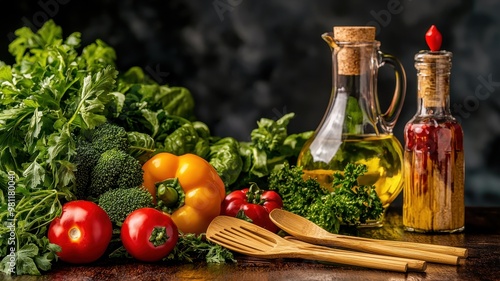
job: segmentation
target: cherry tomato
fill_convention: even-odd
[[[131,213],[124,221],[121,230],[121,239],[124,246],[128,253],[138,260],[148,262],[153,262],[158,261],[167,256],[174,248],[178,240],[178,229],[171,217],[164,213],[153,208],[141,208]]]
[[[107,248],[112,236],[112,224],[107,214],[103,209],[93,202],[82,200],[77,200],[63,204],[61,216],[53,220],[50,225],[48,231],[48,238],[50,242],[59,245],[62,250],[58,254],[59,258],[65,262],[79,264],[94,262],[102,256]]]

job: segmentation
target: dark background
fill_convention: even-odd
[[[112,1],[44,0],[36,1],[21,0],[4,3],[0,29],[0,59],[11,64],[13,59],[7,50],[15,29],[25,25],[37,30],[49,18],[64,29],[65,36],[76,31],[81,32],[84,46],[100,38],[117,50],[117,67],[122,72],[132,66],[142,66],[158,83],[187,87],[195,97],[197,118],[207,123],[215,135],[235,137],[240,140],[247,140],[260,117],[277,118],[288,112],[295,112],[296,116],[289,126],[292,133],[315,129],[325,112],[331,90],[331,58],[329,48],[319,36],[336,25],[374,25],[378,28],[377,39],[382,42],[381,50],[399,57],[406,70],[408,82],[406,101],[393,133],[403,142],[403,126],[416,112],[416,72],[413,66],[413,57],[419,50],[426,49],[424,35],[430,25],[435,24],[443,35],[443,48],[454,53],[451,86],[451,110],[462,124],[465,134],[466,174],[466,205],[500,206],[500,146],[500,3],[492,0],[472,1],[397,0],[361,1],[322,0],[317,1],[283,0],[251,1],[247,0],[224,0]],[[379,96],[385,106],[391,100],[394,83],[391,68],[383,67],[379,74]]]

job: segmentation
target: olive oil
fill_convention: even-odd
[[[399,141],[392,135],[345,135],[336,153],[331,160],[327,163],[319,161],[315,161],[310,149],[310,143],[312,139],[305,145],[300,154],[297,165],[303,167],[304,179],[312,178],[319,182],[323,188],[332,189],[333,176],[334,172],[341,172],[348,163],[363,164],[367,166],[368,172],[358,179],[359,184],[364,185],[374,185],[377,193],[382,202],[384,208],[388,207],[401,191],[403,186],[403,178],[402,174],[403,164],[403,150]]]

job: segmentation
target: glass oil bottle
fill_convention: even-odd
[[[366,26],[342,26],[333,28],[333,33],[325,33],[322,37],[331,46],[333,67],[332,80],[333,84],[331,96],[328,107],[321,122],[313,135],[303,147],[299,156],[297,165],[302,167],[306,178],[314,178],[325,188],[331,189],[334,171],[342,172],[348,163],[365,164],[369,171],[357,181],[364,185],[374,185],[385,209],[393,201],[402,190],[403,182],[403,148],[397,138],[393,135],[392,131],[401,110],[406,90],[406,78],[404,70],[399,61],[393,56],[383,53],[379,50],[380,42],[375,40],[375,28]],[[390,106],[386,112],[381,112],[377,92],[377,77],[378,69],[384,65],[391,65],[395,71],[396,83]]]

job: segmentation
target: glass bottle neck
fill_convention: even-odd
[[[449,105],[449,100],[448,96],[444,102],[443,100],[443,105],[439,105],[431,104],[423,98],[419,98],[418,101],[418,106],[417,115],[422,116],[429,116],[431,115],[436,116],[440,116],[451,115],[451,113]]]
[[[450,109],[449,94],[451,59],[451,53],[444,51],[439,52],[422,52],[416,55],[415,64],[417,70],[418,84],[418,106],[417,115],[422,116],[442,116],[451,115]]]

